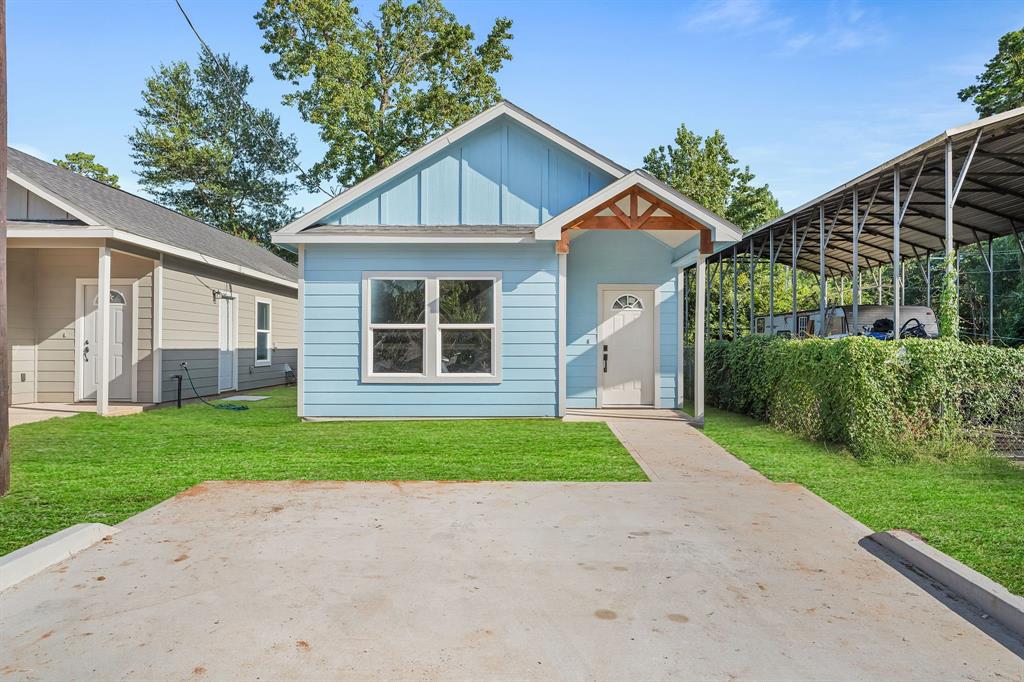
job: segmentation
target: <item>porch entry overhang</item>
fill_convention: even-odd
[[[635,170],[539,226],[534,234],[537,240],[557,241],[556,251],[567,254],[571,235],[576,230],[620,230],[673,231],[679,233],[691,233],[699,236],[699,245],[695,250],[705,255],[712,253],[715,242],[740,240],[742,233],[737,227],[706,209],[644,171]]]

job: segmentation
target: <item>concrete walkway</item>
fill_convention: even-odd
[[[868,530],[799,486],[771,484],[673,415],[638,412],[609,420],[611,427],[652,473],[653,483],[204,483],[125,522],[113,538],[1,594],[2,679],[576,679],[1022,679],[1022,645],[904,572],[875,547],[860,544]]]
[[[14,426],[57,418],[71,417],[83,413],[95,413],[97,406],[93,403],[27,403],[9,407],[10,426]],[[139,413],[149,408],[152,404],[132,403],[111,403],[109,406],[110,416],[120,416]]]

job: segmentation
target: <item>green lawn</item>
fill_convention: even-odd
[[[903,528],[916,532],[935,547],[1003,584],[1016,594],[1024,594],[1024,468],[996,458],[982,457],[960,462],[941,463],[923,462],[898,464],[858,460],[843,452],[787,434],[750,418],[723,411],[707,409],[705,434],[772,480],[797,482],[875,530]]]
[[[250,404],[248,412],[232,412],[195,404],[179,409],[165,408],[127,417],[102,418],[90,413],[12,428],[12,489],[0,502],[0,556],[77,522],[96,522],[114,524],[203,480],[254,480],[307,479],[348,480],[507,480],[646,481],[646,476],[604,424],[533,420],[401,421],[301,423],[295,416],[295,389],[273,389],[270,399]]]

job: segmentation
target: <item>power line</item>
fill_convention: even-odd
[[[180,0],[174,0],[176,5],[187,24],[196,37],[203,49],[207,52],[217,65],[223,76],[226,84],[230,81],[230,77],[217,55],[210,47],[200,34],[182,5]],[[292,160],[291,165],[297,170],[300,175],[306,175],[304,169],[299,165],[297,161]],[[333,198],[334,195],[326,190],[317,182],[316,188],[328,196]],[[240,106],[246,104],[240,93],[235,93],[238,98]],[[272,132],[267,127],[262,130],[268,137],[272,137]],[[258,117],[254,120],[261,121]]]

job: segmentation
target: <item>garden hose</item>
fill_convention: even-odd
[[[249,409],[247,405],[219,404],[215,404],[208,401],[203,396],[199,394],[191,378],[186,362],[182,362],[181,366],[196,397],[205,404],[216,409],[221,409],[233,411],[244,411]]]

